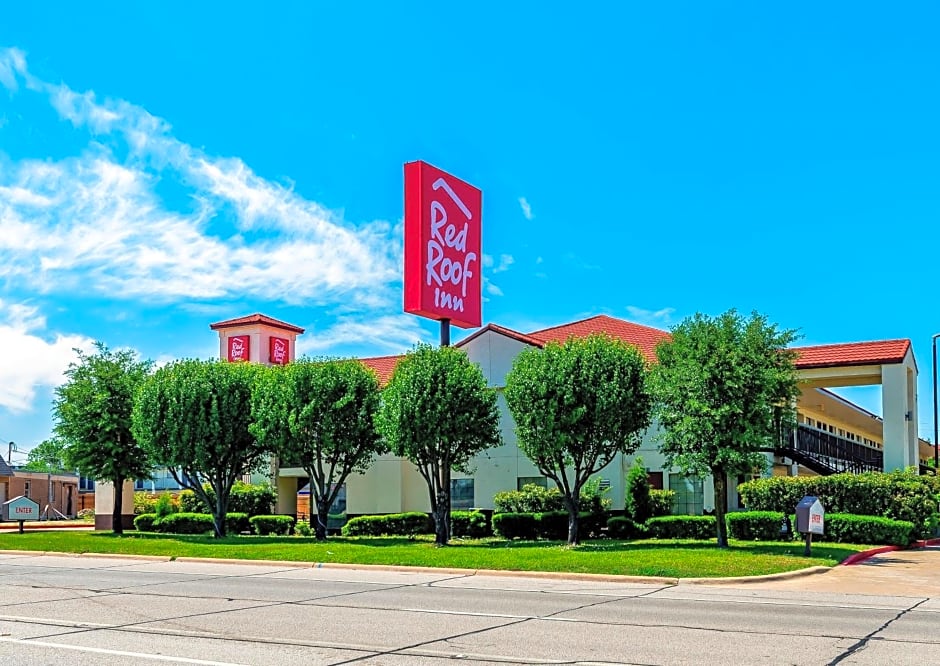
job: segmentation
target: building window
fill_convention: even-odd
[[[31,482],[29,481],[25,481],[24,484],[24,496],[28,498],[31,498]]]
[[[55,484],[54,482],[50,482],[49,487],[49,496],[48,500],[50,504],[54,502],[55,500]]]
[[[474,505],[474,479],[470,478],[462,479],[451,479],[451,508],[459,510],[471,509]]]
[[[702,479],[676,474],[669,474],[669,489],[675,492],[673,500],[673,514],[680,515],[702,515],[704,511],[704,496]]]
[[[547,477],[541,476],[535,476],[533,477],[517,477],[517,490],[521,491],[525,485],[534,485],[548,489],[548,481]]]
[[[94,479],[87,477],[82,476],[79,480],[79,491],[94,491]]]
[[[651,489],[662,490],[664,489],[664,477],[662,471],[657,471],[655,472],[647,470],[648,478],[650,485]]]

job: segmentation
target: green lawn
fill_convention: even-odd
[[[417,566],[677,577],[720,577],[758,575],[789,571],[817,565],[832,566],[868,546],[820,543],[813,545],[813,558],[802,557],[802,543],[765,543],[733,542],[730,549],[720,551],[709,541],[592,541],[575,548],[552,542],[508,542],[503,540],[455,541],[447,548],[435,547],[431,538],[332,538],[324,544],[310,538],[288,537],[232,537],[219,540],[204,536],[178,536],[130,533],[122,538],[107,532],[38,532],[10,533],[0,534],[0,550],[25,550],[79,553],[108,553],[195,557]]]

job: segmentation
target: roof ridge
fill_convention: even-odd
[[[660,333],[668,333],[667,330],[639,323],[604,313],[602,313],[584,318],[571,322],[556,325],[528,333],[528,335],[533,336],[544,334],[557,329],[567,328],[590,321],[600,319],[606,319],[646,329]]]

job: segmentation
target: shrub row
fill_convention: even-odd
[[[500,492],[494,495],[494,513],[542,513],[560,511],[566,511],[563,498],[557,487],[544,488],[535,484],[525,484],[521,490]],[[604,496],[607,490],[600,490],[600,478],[593,478],[586,483],[580,494],[580,508],[584,511],[591,513],[600,513],[609,508],[610,500]]]
[[[744,512],[733,512],[726,515],[726,521],[729,537],[736,539],[750,541],[771,541],[790,540],[792,536],[789,531],[785,533],[780,533],[784,520],[784,513],[774,511],[746,511]]]
[[[832,513],[825,516],[825,534],[813,536],[813,540],[843,543],[908,546],[916,537],[914,525],[909,521],[902,521],[876,516]],[[729,534],[733,538],[741,540],[776,541],[798,539],[803,535],[790,533],[781,534],[780,530],[784,519],[784,514],[780,512],[756,511],[730,513],[726,516]],[[795,529],[795,516],[790,516],[791,529]]]
[[[451,511],[451,531],[453,537],[459,537],[477,539],[492,535],[492,532],[486,514],[479,511]]]
[[[161,517],[154,513],[142,514],[134,518],[134,525],[137,530],[143,532],[154,532],[174,534],[201,534],[214,531],[213,516],[204,513],[180,512]],[[255,516],[250,518],[246,513],[234,512],[226,515],[226,530],[228,534],[237,534],[248,531],[252,531],[257,534],[289,534],[294,521],[292,516]]]
[[[419,512],[409,512],[396,514],[361,516],[350,519],[342,528],[342,536],[373,536],[392,535],[411,536],[422,534],[434,533],[434,525],[433,520],[428,514]]]
[[[569,515],[567,511],[549,511],[538,513],[498,513],[493,515],[493,529],[494,533],[505,538],[530,540],[538,538],[553,540],[567,540]],[[605,521],[605,514],[593,512],[579,512],[579,540],[599,536]]]
[[[228,512],[246,513],[249,517],[260,515],[269,515],[272,507],[276,500],[276,491],[268,484],[251,485],[238,481],[233,486],[230,494]],[[203,513],[211,513],[211,509],[191,490],[183,490],[179,496],[179,502],[180,510],[184,512]],[[215,494],[207,484],[203,486],[211,502],[215,503]]]
[[[861,474],[840,474],[823,477],[774,477],[749,481],[739,486],[739,492],[748,509],[792,513],[800,499],[805,495],[818,496],[828,513],[879,516],[910,522],[915,525],[915,538],[932,535],[938,523],[937,502],[940,495],[940,478],[933,476],[922,476],[909,471],[898,470],[890,473],[869,472]]]

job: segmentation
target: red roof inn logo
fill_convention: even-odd
[[[246,335],[233,336],[228,338],[228,353],[227,357],[229,362],[244,361],[249,361],[250,336]]]
[[[405,217],[404,268],[405,312],[440,320],[448,319],[462,329],[481,326],[481,278],[480,273],[482,192],[471,185],[421,161],[405,163]]]
[[[269,359],[272,364],[279,365],[284,365],[288,363],[288,351],[289,343],[287,339],[273,336],[269,338]]]

